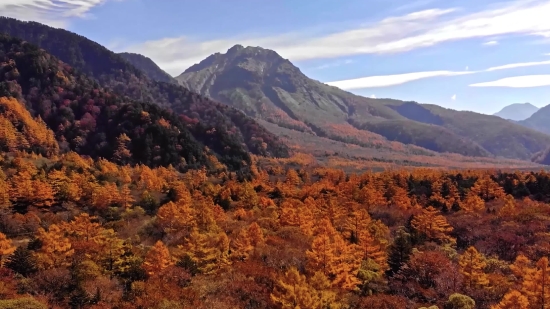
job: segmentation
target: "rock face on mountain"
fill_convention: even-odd
[[[537,152],[542,150],[550,140],[548,136],[498,117],[446,109],[437,106],[387,99],[374,99],[358,96],[307,77],[288,60],[281,57],[274,51],[257,47],[246,47],[236,45],[223,54],[217,53],[192,66],[176,78],[184,86],[201,94],[242,110],[248,115],[280,126],[353,144],[371,147],[381,147],[393,141],[416,146],[439,152],[449,152],[475,156],[498,156],[527,159]]]
[[[530,117],[539,110],[539,108],[529,103],[517,103],[506,106],[498,112],[493,115],[506,119],[516,121],[521,121],[526,119]]]
[[[160,68],[154,61],[147,57],[140,54],[132,53],[125,53],[117,53],[121,56],[131,64],[145,73],[149,79],[161,82],[174,83],[178,82],[171,76]]]

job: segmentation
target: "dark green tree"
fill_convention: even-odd
[[[389,246],[388,265],[391,267],[388,271],[388,275],[392,275],[398,272],[401,267],[408,261],[413,248],[411,240],[411,235],[406,231],[404,227],[400,227],[397,231],[393,243]]]
[[[30,251],[25,246],[21,246],[16,249],[14,253],[8,257],[5,266],[15,272],[20,274],[25,277],[27,277],[32,274],[34,274],[37,270],[36,262]]]

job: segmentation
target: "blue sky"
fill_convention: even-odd
[[[0,14],[27,20],[33,20],[68,29],[96,41],[117,52],[126,51],[141,53],[151,58],[162,68],[172,75],[178,75],[191,65],[216,52],[224,52],[235,44],[259,46],[276,50],[280,55],[290,60],[310,77],[365,96],[385,97],[436,104],[453,109],[492,113],[511,103],[529,102],[541,107],[550,103],[550,0],[473,1],[469,0],[302,0],[298,1],[220,0],[183,1],[177,0],[0,0]]]

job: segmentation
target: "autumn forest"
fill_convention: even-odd
[[[359,146],[347,146],[343,155],[318,154],[308,146],[322,141],[322,136],[293,146],[290,129],[279,136],[260,120],[249,117],[237,109],[214,101],[170,81],[151,80],[123,58],[80,36],[35,24],[0,17],[0,48],[0,309],[124,308],[369,309],[550,309],[550,207],[550,173],[529,162],[511,158],[471,157],[455,154],[437,154],[416,146],[406,146],[380,138],[381,148],[410,150],[390,158],[359,160],[351,155]]]

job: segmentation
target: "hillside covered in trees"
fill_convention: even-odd
[[[531,309],[546,308],[550,301],[544,291],[550,287],[548,257],[550,251],[547,227],[550,222],[547,204],[550,199],[550,174],[543,172],[451,171],[419,170],[347,175],[339,170],[305,165],[299,168],[284,167],[284,162],[252,160],[250,178],[237,177],[234,173],[209,173],[205,170],[192,170],[182,174],[173,168],[118,165],[103,159],[93,160],[72,152],[46,157],[15,151],[0,158],[0,307],[19,308],[25,304],[34,308],[384,308],[392,309],[445,308],[518,308]]]
[[[229,107],[196,94],[181,86],[171,83],[160,82],[149,79],[145,73],[132,65],[121,56],[86,38],[65,30],[52,28],[35,22],[24,22],[9,18],[0,17],[0,33],[6,33],[12,37],[22,39],[43,49],[47,53],[64,62],[67,68],[87,77],[92,84],[102,88],[106,91],[126,100],[131,100],[158,105],[173,112],[178,115],[185,115],[186,122],[191,123],[193,136],[199,141],[215,139],[224,143],[232,143],[229,147],[238,148],[240,153],[250,152],[254,154],[282,157],[289,156],[288,148],[275,136],[267,131],[255,121],[236,109]],[[205,141],[204,144],[217,151],[228,145],[216,148]],[[10,46],[1,46],[9,50]]]
[[[81,154],[111,159],[115,157],[118,147],[126,147],[128,151],[125,158],[119,158],[121,163],[142,163],[151,166],[166,166],[171,164],[179,168],[195,168],[220,161],[232,169],[239,169],[250,162],[250,152],[269,156],[274,148],[279,155],[288,155],[285,146],[250,119],[243,118],[237,121],[242,125],[242,129],[223,123],[200,121],[196,113],[178,114],[152,103],[144,103],[120,96],[102,88],[99,84],[31,44],[6,36],[0,36],[0,96],[12,97],[24,102],[34,116],[39,116],[53,130],[62,150],[73,150]],[[199,98],[190,92],[188,99],[192,101]],[[244,140],[248,138],[248,147]]]

